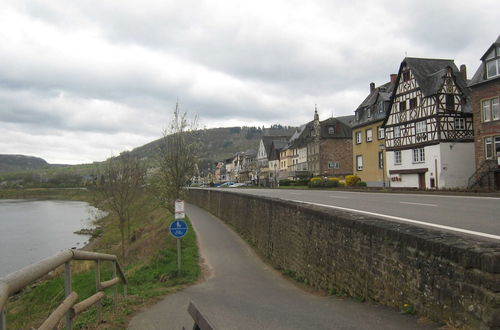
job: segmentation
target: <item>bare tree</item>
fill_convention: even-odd
[[[130,242],[131,228],[131,220],[133,212],[144,186],[146,170],[138,158],[133,156],[130,152],[123,152],[117,157],[113,157],[107,160],[103,167],[99,172],[99,182],[97,188],[98,198],[118,217],[121,237],[121,247],[123,259],[126,257],[125,248],[125,232],[127,228],[127,237]]]
[[[187,113],[181,113],[177,101],[172,120],[168,128],[164,130],[162,142],[160,147],[159,168],[156,173],[152,184],[155,190],[155,194],[161,202],[162,206],[173,212],[174,202],[176,199],[183,198],[188,184],[196,173],[196,165],[198,157],[199,145],[199,131],[196,130],[196,119],[190,122],[187,117]]]

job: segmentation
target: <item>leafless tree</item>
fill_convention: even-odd
[[[130,242],[131,230],[131,219],[145,183],[145,177],[146,171],[140,160],[129,152],[123,152],[119,156],[108,159],[98,173],[99,181],[97,187],[97,195],[100,202],[105,204],[118,218],[121,237],[121,247],[123,259],[126,257],[125,248],[125,231],[127,231],[127,237]]]
[[[186,112],[180,113],[178,102],[176,105],[173,116],[168,128],[164,130],[162,142],[160,147],[159,166],[158,170],[155,175],[152,185],[155,191],[155,194],[160,201],[163,207],[173,212],[174,200],[184,197],[187,185],[196,173],[196,165],[198,157],[200,133],[197,129],[196,119],[189,121]]]

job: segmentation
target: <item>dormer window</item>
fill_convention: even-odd
[[[367,118],[371,118],[371,109],[369,108],[367,108]]]
[[[333,135],[335,132],[335,128],[333,126],[329,126],[331,127],[328,127],[328,134]]]
[[[486,78],[488,79],[500,75],[500,48],[498,47],[494,49],[488,54],[488,55],[485,60],[486,72]]]

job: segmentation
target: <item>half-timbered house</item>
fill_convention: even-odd
[[[466,79],[454,64],[453,60],[414,58],[407,57],[401,63],[391,99],[391,109],[385,121],[385,139],[388,172],[392,187],[414,187],[422,189],[431,188],[436,189],[462,187],[467,186],[467,179],[474,171],[473,119],[469,91],[466,84]]]

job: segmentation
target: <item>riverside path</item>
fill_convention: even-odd
[[[193,321],[187,311],[188,304],[191,300],[216,328],[236,330],[243,329],[299,329],[303,330],[312,329],[436,329],[437,325],[426,322],[420,322],[415,318],[381,306],[369,303],[361,303],[354,300],[314,295],[304,291],[285,279],[276,271],[261,261],[241,238],[218,219],[196,206],[187,205],[186,210],[196,232],[202,256],[208,269],[208,277],[202,282],[177,293],[168,296],[158,303],[133,318],[129,325],[129,329],[192,329]]]

